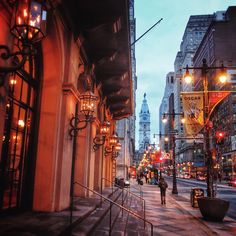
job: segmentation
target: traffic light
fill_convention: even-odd
[[[217,131],[216,134],[216,142],[219,146],[220,145],[224,144],[225,132],[221,131]]]

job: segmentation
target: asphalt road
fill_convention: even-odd
[[[227,185],[222,183],[217,185],[217,193],[216,197],[226,200],[230,201],[230,206],[227,215],[235,220],[236,220],[236,187],[232,187],[228,186]],[[206,184],[204,181],[200,181],[189,179],[183,179],[177,178],[177,186],[179,194],[180,195],[189,199],[190,199],[190,194],[191,188],[196,187],[198,187],[204,189],[204,193],[206,197]],[[166,178],[170,184],[170,186],[168,187],[172,188],[172,178],[170,177],[166,177]]]

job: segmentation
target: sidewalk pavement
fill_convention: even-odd
[[[171,192],[171,182],[167,191],[167,202],[166,206],[161,205],[160,192],[158,186],[154,185],[144,184],[143,186],[144,198],[146,199],[147,211],[146,215],[148,220],[154,221],[154,235],[194,235],[198,236],[205,235],[214,235],[227,236],[236,235],[236,221],[233,219],[226,216],[222,222],[215,222],[205,221],[202,217],[200,212],[198,208],[192,208],[190,203],[190,199],[183,197],[180,192],[178,195],[173,195]]]

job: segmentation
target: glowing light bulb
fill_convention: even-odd
[[[15,79],[10,79],[10,83],[11,85],[15,85],[17,82],[17,80]]]
[[[25,122],[22,120],[18,120],[18,123],[19,127],[23,128],[25,126]]]
[[[221,83],[225,83],[227,80],[227,76],[225,74],[221,74],[223,75],[220,75],[219,80]]]

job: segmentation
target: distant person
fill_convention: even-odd
[[[160,189],[161,198],[161,202],[162,206],[164,204],[166,204],[166,189],[168,188],[168,184],[167,183],[164,179],[163,177],[160,177],[159,183],[158,185]]]
[[[140,184],[141,179],[140,175],[137,175],[137,181],[140,186]]]
[[[218,174],[218,178],[220,183],[221,183],[222,177],[222,176],[219,172]]]
[[[146,183],[148,183],[147,173],[144,175]]]
[[[147,177],[147,183],[149,183],[150,175],[149,171],[146,175]]]

